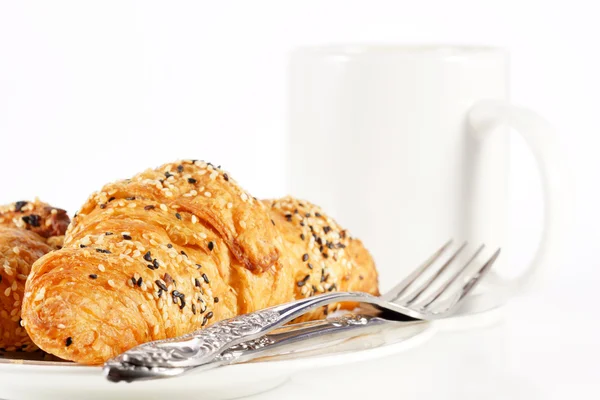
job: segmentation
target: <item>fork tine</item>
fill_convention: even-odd
[[[446,250],[452,243],[454,239],[451,239],[446,243],[432,255],[420,266],[414,271],[393,288],[386,293],[383,297],[387,301],[392,302],[400,297],[408,287],[438,259]]]
[[[423,284],[421,286],[408,300],[407,298],[406,304],[409,305],[415,302],[422,294],[427,288],[431,287],[431,284],[446,270],[449,265],[451,265],[456,258],[467,246],[467,242],[464,242],[455,252],[442,266],[438,271]]]
[[[424,301],[422,307],[427,308],[428,307],[447,291],[448,288],[457,280],[478,256],[481,253],[485,246],[486,245],[482,244],[480,246],[470,259],[466,263],[466,264],[455,273],[453,277],[440,287],[431,295]]]
[[[463,298],[467,296],[472,289],[476,286],[490,269],[498,257],[501,251],[500,247],[483,266],[476,272],[462,288],[462,291],[459,297],[454,304],[460,302]]]

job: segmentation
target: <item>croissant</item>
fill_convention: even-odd
[[[21,303],[23,299],[26,279],[34,262],[45,254],[60,247],[66,230],[69,223],[69,219],[65,211],[37,200],[33,202],[21,201],[5,206],[0,206],[0,351],[33,351],[37,349],[21,325]]]
[[[66,234],[64,247],[43,257],[35,263],[27,282],[22,314],[24,326],[33,340],[40,348],[61,358],[87,364],[99,364],[143,342],[179,336],[228,318],[285,302],[329,291],[352,290],[378,294],[377,275],[372,258],[359,240],[353,238],[317,206],[291,198],[260,201],[248,194],[225,172],[209,163],[198,161],[181,161],[143,172],[130,179],[109,184],[89,198],[75,217]],[[307,315],[306,319],[321,318],[339,305],[321,308]]]

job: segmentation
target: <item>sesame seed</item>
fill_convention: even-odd
[[[199,235],[202,239],[206,239],[207,237],[207,236],[204,232],[200,232]]]
[[[59,329],[64,329],[67,327],[63,324],[58,324],[57,327]]]
[[[230,209],[233,207],[233,203],[231,202],[230,201],[227,205],[227,208]]]
[[[112,280],[108,280],[107,283],[109,286],[114,288],[115,286],[115,282]]]
[[[244,191],[241,195],[241,198],[243,202],[246,202],[248,200],[248,196]]]
[[[227,173],[224,173],[223,176],[225,181],[229,181],[229,177]]]
[[[108,250],[99,248],[96,248],[96,252],[106,254],[110,254],[112,253]]]
[[[105,268],[103,264],[99,264],[98,266],[98,270],[102,272],[105,272]]]
[[[309,255],[305,253],[302,257],[302,259],[304,262],[308,261],[309,257]]]
[[[205,273],[204,274],[203,272],[202,277],[207,284],[209,284],[209,282],[210,284],[209,279]]]
[[[313,268],[312,264],[311,263],[307,263],[308,268],[312,270]]]
[[[192,304],[191,308],[192,310],[192,312],[195,316],[196,314],[196,308],[195,304]]]
[[[167,244],[167,246],[169,249],[173,248],[173,245],[171,244]]]
[[[177,171],[180,173],[181,173],[185,170],[184,169],[183,165],[178,165],[177,167]]]
[[[207,313],[206,318],[208,319],[212,318],[214,314],[213,314],[212,310],[211,312]]]
[[[180,220],[182,219],[181,215],[179,213],[175,213],[176,218]]]
[[[192,215],[191,220],[193,224],[196,224],[198,222],[198,218],[194,215]]]
[[[132,240],[132,237],[129,235],[122,235],[123,237],[123,239],[128,240]]]
[[[215,302],[213,303],[218,303],[219,302],[219,298],[218,297],[214,297],[213,301]]]
[[[149,262],[153,262],[152,256],[151,255],[151,251],[149,251],[145,253],[143,258],[145,258],[143,259]]]
[[[73,343],[72,337],[67,337],[65,341],[65,346],[68,347]]]
[[[300,236],[301,240],[305,240],[305,235],[302,233]]]
[[[188,183],[193,184],[197,183],[197,180],[193,178],[188,178]]]
[[[145,209],[146,211],[154,209],[156,207],[153,205],[148,205],[144,207],[144,211]]]
[[[275,225],[275,223],[273,219],[271,219],[271,222],[274,227]]]
[[[211,240],[208,244],[208,248],[211,252],[214,248],[214,244]]]
[[[211,197],[211,193],[208,191],[204,192],[204,194],[205,196],[210,198]]]
[[[20,251],[20,249],[19,248],[15,246],[15,247],[12,248],[13,253],[16,253],[14,254],[19,255]]]
[[[166,291],[168,290],[167,286],[160,280],[156,280],[155,282],[156,284],[161,290]]]
[[[90,273],[89,278],[93,279],[97,279],[98,275],[97,277],[97,274],[91,274]]]
[[[154,259],[152,262],[155,269],[158,269],[160,265],[157,259]]]
[[[246,225],[245,221],[240,221],[239,225],[244,229],[246,228]]]
[[[164,204],[160,204],[160,209],[164,211],[168,211],[168,209],[166,205]]]

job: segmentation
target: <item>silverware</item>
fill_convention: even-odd
[[[400,320],[432,320],[446,317],[456,310],[457,306],[489,270],[499,255],[500,249],[473,271],[469,268],[480,255],[484,247],[483,245],[455,272],[448,277],[449,268],[468,245],[464,243],[438,268],[432,268],[453,242],[449,241],[431,256],[427,261],[391,290],[379,297],[359,292],[334,292],[308,298],[268,308],[216,323],[207,328],[176,338],[146,343],[136,347],[107,362],[104,367],[105,374],[109,380],[127,380],[148,379],[148,371],[166,376],[177,375],[181,373],[171,368],[183,368],[187,370],[204,365],[227,350],[244,342],[255,340],[294,319],[316,308],[333,303],[344,302],[357,302],[370,305],[385,313],[386,318]]]
[[[166,378],[180,375],[192,370],[203,371],[223,366],[276,356],[280,357],[287,354],[296,354],[307,353],[329,347],[344,340],[372,334],[401,325],[412,324],[421,324],[425,321],[400,322],[369,315],[360,315],[349,314],[340,317],[283,326],[257,339],[234,345],[201,365],[169,368],[165,367],[155,367],[143,369],[113,371],[107,376],[110,381],[134,381]]]

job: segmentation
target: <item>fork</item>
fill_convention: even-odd
[[[332,292],[268,308],[216,323],[209,327],[180,337],[142,344],[108,361],[103,368],[108,380],[136,380],[141,375],[148,375],[162,371],[163,375],[169,375],[168,368],[189,368],[199,367],[229,348],[258,338],[318,307],[338,302],[356,302],[370,305],[387,314],[386,318],[402,320],[434,320],[450,316],[464,299],[480,281],[496,260],[500,253],[500,249],[473,271],[468,270],[484,249],[484,245],[480,246],[470,258],[455,272],[448,278],[441,279],[468,245],[465,241],[438,269],[431,268],[452,245],[452,239],[446,243],[413,272],[388,292],[379,297],[360,292]]]

